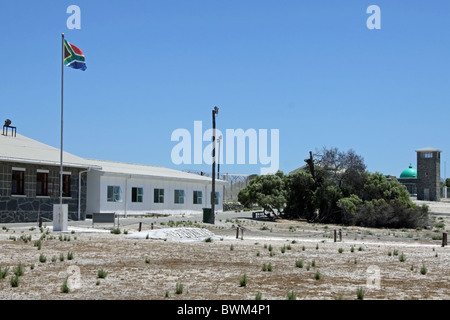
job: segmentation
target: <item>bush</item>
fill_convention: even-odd
[[[20,263],[13,269],[13,273],[18,277],[22,276],[24,273],[24,269],[22,264]]]
[[[117,228],[110,231],[112,232],[110,233],[115,234],[121,234],[121,232],[119,228]]]
[[[39,257],[39,261],[42,263],[45,263],[46,261],[46,256],[45,255],[41,253]]]
[[[428,271],[425,265],[423,264],[420,270],[420,273],[423,275],[425,275],[427,272]]]
[[[64,293],[69,293],[70,290],[68,284],[68,278],[67,276],[63,283],[61,287],[61,292]]]
[[[246,274],[245,274],[239,279],[239,283],[241,287],[245,287],[248,283],[248,280]]]
[[[99,271],[98,269],[98,275],[97,273],[98,278],[106,278],[106,277],[108,273],[108,271],[107,273],[104,269],[100,269]]]
[[[357,290],[356,295],[357,293],[357,299],[359,300],[363,300],[365,295],[365,291],[363,287],[358,287]]]
[[[303,268],[303,261],[301,260],[296,260],[296,264],[295,262],[296,267],[301,268]]]
[[[176,285],[175,293],[178,294],[182,294],[183,292],[183,284],[179,282],[177,282]]]
[[[7,276],[9,268],[7,267],[4,268],[0,267],[0,279],[4,279]]]
[[[296,300],[296,293],[292,290],[288,292],[287,295],[287,299],[290,300]]]
[[[15,276],[11,278],[10,283],[12,287],[17,287],[19,286],[19,282],[20,282],[19,278],[16,274]]]
[[[319,280],[323,277],[321,273],[317,270],[314,275],[314,279],[317,280]]]

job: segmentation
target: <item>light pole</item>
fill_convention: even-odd
[[[215,222],[215,140],[216,130],[215,117],[217,113],[218,115],[219,109],[216,105],[212,111],[212,116],[213,132],[212,141],[213,145],[212,150],[212,180],[211,201],[211,214],[209,219],[209,223],[214,224]]]
[[[221,134],[218,138],[218,159],[217,164],[218,162],[217,168],[218,166],[217,175],[217,179],[220,179],[220,148],[221,150],[220,145],[221,141],[223,137]]]

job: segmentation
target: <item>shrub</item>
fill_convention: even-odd
[[[317,280],[319,280],[323,277],[321,273],[317,270],[314,275],[314,279]]]
[[[16,275],[18,277],[22,276],[24,273],[24,269],[22,264],[20,262],[13,270],[14,275]]]
[[[420,270],[420,272],[423,276],[424,275],[427,273],[427,269],[425,265],[423,264]]]
[[[241,287],[245,287],[248,283],[248,280],[246,274],[245,274],[239,279],[239,283]]]
[[[46,256],[45,255],[41,253],[39,257],[39,261],[42,263],[45,263],[46,261]]]
[[[359,300],[363,300],[365,295],[365,291],[363,287],[358,287],[356,293],[358,301]]]
[[[4,279],[7,276],[9,268],[7,267],[4,268],[0,267],[0,279]]]
[[[343,253],[344,249],[343,251],[343,248],[339,248],[338,251],[339,253]]]
[[[69,260],[73,260],[73,254],[70,250],[67,254],[67,259]]]
[[[208,242],[206,243],[211,242],[213,241],[211,237],[209,237],[205,239],[204,242]]]
[[[108,273],[108,271],[107,273],[104,269],[100,269],[99,271],[98,269],[98,275],[97,273],[98,278],[106,278],[106,277]]]
[[[290,300],[296,300],[296,293],[292,290],[288,292],[287,295],[287,299]]]
[[[61,262],[64,261],[65,258],[63,253],[60,253],[59,259]]]
[[[150,263],[150,258],[146,257],[148,258],[145,258],[145,263],[148,264]]]
[[[18,287],[19,285],[19,278],[16,274],[16,276],[12,277],[10,281],[11,286],[14,287]]]
[[[301,260],[296,260],[295,265],[297,266],[295,267],[302,268],[303,268],[303,261]]]
[[[182,294],[183,292],[183,284],[179,282],[177,282],[176,285],[175,293],[178,294]]]
[[[110,231],[112,232],[110,233],[115,234],[121,234],[121,232],[119,228],[117,228]]]
[[[399,257],[399,261],[401,262],[405,262],[406,261],[406,257],[403,252],[402,252],[400,256]]]
[[[67,276],[63,283],[61,287],[61,292],[64,293],[69,293],[70,290],[68,284],[68,278]]]
[[[255,300],[262,300],[262,294],[259,292],[258,292],[255,297]]]

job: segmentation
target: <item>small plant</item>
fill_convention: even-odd
[[[427,272],[428,271],[426,266],[424,265],[426,264],[422,264],[422,266],[420,270],[420,273],[423,275],[425,275]]]
[[[390,251],[388,251],[388,256],[392,256],[392,252]]]
[[[406,261],[406,257],[403,252],[402,252],[399,257],[399,261],[401,262],[405,262]]]
[[[146,257],[145,259],[145,263],[148,264],[150,263],[150,258]]]
[[[301,260],[296,260],[295,265],[295,266],[299,268],[303,268],[303,261]]]
[[[165,298],[169,298],[169,292],[167,289],[165,293]]]
[[[351,246],[350,252],[351,251],[353,254],[354,250],[354,246]]]
[[[286,248],[284,245],[281,249],[281,253],[283,253],[284,254],[286,250]]]
[[[35,265],[33,264],[30,265],[30,270],[33,270],[35,267]]]
[[[273,249],[272,245],[269,245],[268,249],[271,253],[273,250]]]
[[[61,287],[61,292],[64,293],[69,293],[70,290],[68,284],[68,277],[66,277]]]
[[[296,293],[292,290],[288,292],[287,295],[287,299],[290,300],[296,300]]]
[[[65,260],[65,257],[63,253],[60,253],[59,259],[61,262]]]
[[[323,279],[321,278],[323,277],[321,273],[317,270],[314,275],[314,279],[317,280]]]
[[[262,300],[262,295],[259,291],[255,296],[255,300]]]
[[[177,282],[176,285],[175,293],[178,294],[182,294],[183,292],[183,284],[181,282]]]
[[[205,239],[204,242],[208,242],[206,243],[211,242],[213,241],[211,237],[209,237]]]
[[[42,242],[40,238],[39,240],[37,240],[34,242],[34,246],[38,248],[38,250],[41,250]]]
[[[234,250],[234,246],[232,243],[230,246],[230,251],[233,251]]]
[[[45,263],[47,259],[45,255],[41,253],[39,257],[39,261],[42,263]]]
[[[55,262],[57,261],[57,257],[56,256],[52,256],[52,260],[50,261]]]
[[[306,249],[304,245],[302,247],[302,251],[305,251]]]
[[[19,282],[20,282],[19,278],[16,274],[15,276],[11,278],[10,283],[12,287],[17,287],[19,286]]]
[[[103,269],[99,269],[97,274],[98,278],[105,279],[108,273],[108,272]]]
[[[260,257],[260,252],[259,250],[256,254],[257,257]]]
[[[358,287],[356,293],[358,301],[359,300],[363,300],[365,295],[365,291],[363,287]]]
[[[358,249],[358,251],[364,251],[364,249],[360,246]]]
[[[73,254],[70,250],[67,254],[67,259],[69,260],[73,260]]]
[[[97,280],[96,283],[97,286],[100,285],[100,280]]]
[[[248,280],[246,274],[245,274],[239,279],[239,283],[241,287],[245,287],[248,283]]]
[[[393,252],[394,257],[395,256],[398,256],[398,251],[396,248]]]
[[[121,234],[121,232],[119,228],[117,228],[110,231],[112,232],[110,233],[115,234]]]
[[[343,253],[344,249],[343,251],[343,248],[339,248],[338,251],[339,253]]]
[[[4,268],[0,267],[0,279],[4,279],[7,276],[9,268],[7,267]]]
[[[320,245],[316,244],[316,250],[320,249],[319,248],[319,246]]]
[[[13,269],[13,273],[18,277],[22,276],[24,273],[24,269],[22,264],[20,263],[14,268]]]

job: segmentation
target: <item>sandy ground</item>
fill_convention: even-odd
[[[430,230],[402,230],[347,227],[281,220],[274,222],[249,219],[229,220],[217,219],[215,225],[197,223],[185,225],[191,227],[205,227],[217,236],[213,241],[180,242],[149,239],[130,239],[126,236],[137,232],[138,224],[126,225],[127,234],[113,234],[104,228],[100,230],[72,227],[65,233],[51,231],[49,226],[42,228],[16,225],[12,226],[4,225],[0,232],[0,268],[10,268],[5,278],[0,280],[0,299],[104,300],[109,299],[132,300],[243,300],[254,300],[257,293],[261,293],[262,299],[285,300],[288,292],[294,292],[297,299],[357,299],[357,288],[363,288],[365,293],[364,299],[381,299],[396,300],[413,299],[450,299],[450,247],[441,247],[441,240],[432,240],[450,229],[450,215],[434,215]],[[23,265],[24,272],[17,287],[12,287],[13,270],[19,263]],[[148,228],[150,221],[154,222],[155,229],[168,227],[153,218],[147,218],[144,228]],[[333,242],[334,229],[342,229],[343,242]],[[238,224],[245,227],[243,238],[236,239],[236,228]],[[62,293],[61,288],[66,277],[72,289],[67,293]],[[100,268],[108,272],[106,278],[97,278]],[[183,291],[180,295],[175,293],[177,283],[183,284]],[[248,283],[242,287],[239,280],[245,273]],[[35,241],[44,236],[40,250],[35,245]],[[263,271],[263,265],[270,265],[273,271]],[[67,260],[68,251],[73,252],[73,260]],[[300,259],[304,263],[302,268],[295,266]],[[40,262],[40,254],[46,256],[46,262]],[[426,274],[421,273],[421,266],[426,266]],[[448,205],[441,213],[450,212]],[[402,254],[407,259],[402,262],[399,258]],[[319,272],[321,279],[314,279]],[[183,227],[181,221],[177,227]],[[65,260],[60,261],[61,254]],[[31,241],[23,241],[28,237]]]

